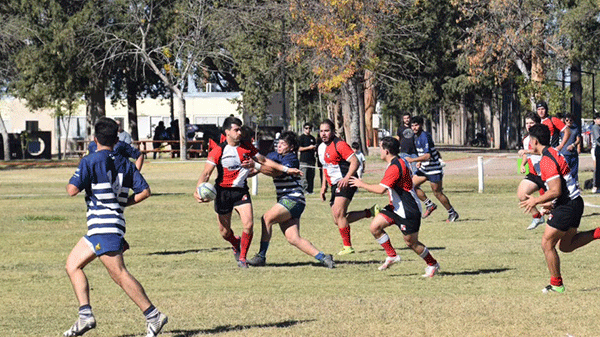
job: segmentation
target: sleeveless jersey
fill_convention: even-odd
[[[69,183],[75,186],[81,191],[85,191],[85,201],[87,205],[87,214],[88,236],[99,234],[115,234],[124,235],[126,230],[124,212],[130,190],[137,194],[148,188],[148,184],[140,173],[130,161],[107,150],[102,150],[83,157]]]
[[[228,142],[223,142],[214,148],[208,153],[207,162],[217,166],[218,175],[216,181],[217,185],[224,188],[247,188],[247,178],[251,170],[242,167],[241,164],[244,160],[250,159],[256,155],[258,151],[251,143],[242,143],[237,146],[231,146],[226,143]]]

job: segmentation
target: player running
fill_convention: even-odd
[[[571,175],[567,162],[562,155],[555,149],[550,147],[550,131],[546,125],[538,124],[533,126],[529,129],[530,137],[530,145],[534,154],[541,155],[540,166],[541,178],[546,186],[546,192],[538,197],[526,195],[526,200],[520,202],[520,207],[524,208],[525,212],[529,212],[537,205],[541,205],[546,209],[551,209],[550,214],[542,239],[542,247],[550,274],[550,284],[543,289],[544,293],[554,292],[563,293],[565,289],[560,270],[560,260],[556,248],[557,244],[561,251],[567,253],[586,245],[592,241],[600,238],[600,228],[583,232],[577,232],[584,209],[584,202],[580,195],[581,191],[577,182]]]
[[[334,262],[331,255],[326,255],[313,246],[311,242],[301,237],[299,232],[300,218],[306,206],[303,187],[300,178],[257,164],[256,168],[261,172],[272,177],[276,189],[277,203],[261,217],[262,227],[259,253],[246,262],[252,266],[265,266],[267,252],[272,233],[273,224],[278,223],[288,242],[303,252],[313,257],[328,268],[334,268]],[[266,158],[290,168],[300,169],[297,151],[299,146],[297,136],[292,131],[281,134],[276,151],[268,154]]]
[[[384,263],[377,269],[385,270],[395,263],[400,262],[401,258],[396,252],[385,229],[392,225],[397,225],[401,231],[406,245],[427,262],[424,277],[432,277],[439,271],[440,267],[427,248],[418,239],[421,220],[421,206],[412,184],[412,176],[409,163],[404,159],[398,157],[400,144],[398,140],[392,137],[385,137],[381,140],[380,153],[380,158],[389,164],[379,185],[370,185],[355,177],[350,177],[350,185],[359,188],[363,188],[372,193],[383,194],[387,192],[391,203],[385,207],[373,219],[370,226],[370,231],[388,255]]]
[[[331,192],[330,205],[334,221],[337,226],[342,237],[344,247],[337,255],[354,254],[355,250],[351,245],[350,223],[366,218],[374,216],[379,212],[379,206],[375,205],[370,208],[359,211],[347,212],[348,207],[357,189],[349,185],[349,178],[356,175],[359,164],[354,152],[346,142],[335,136],[335,128],[334,123],[328,119],[322,122],[320,126],[320,137],[322,141],[318,148],[318,153],[319,159],[323,166],[324,172],[326,179],[323,180],[320,194],[322,201],[326,200],[327,183],[331,184]]]
[[[232,245],[235,258],[240,268],[248,268],[246,258],[253,234],[253,210],[247,183],[247,178],[255,162],[272,167],[279,171],[294,175],[301,175],[300,169],[286,167],[272,161],[259,154],[257,149],[250,143],[242,140],[242,121],[235,117],[231,116],[225,119],[223,126],[225,134],[225,141],[212,148],[208,155],[204,170],[200,176],[194,193],[194,198],[201,203],[210,201],[201,198],[198,193],[197,188],[200,184],[208,181],[216,166],[218,174],[215,184],[217,193],[214,206],[218,216],[219,230],[222,237]],[[243,230],[241,238],[235,235],[231,227],[231,216],[233,209],[239,214],[242,222]]]
[[[420,116],[415,116],[411,118],[411,127],[415,135],[414,143],[418,153],[418,157],[414,158],[410,157],[406,160],[410,163],[417,162],[417,170],[413,178],[413,184],[419,199],[425,203],[426,209],[423,214],[423,218],[428,217],[438,206],[431,201],[420,187],[425,181],[429,180],[433,192],[436,197],[448,211],[448,217],[447,222],[454,222],[459,218],[459,214],[455,211],[446,195],[443,192],[443,170],[440,161],[440,156],[433,142],[431,135],[423,130],[424,119]]]

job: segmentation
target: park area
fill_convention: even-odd
[[[191,195],[204,164],[200,161],[147,160],[142,172],[152,188],[153,197],[126,210],[128,241],[132,248],[124,254],[128,269],[143,285],[154,304],[170,318],[161,336],[553,336],[598,336],[598,313],[600,309],[600,243],[595,243],[569,254],[560,253],[566,290],[564,294],[543,294],[541,290],[548,284],[549,276],[540,246],[543,227],[526,231],[531,219],[519,210],[515,191],[522,177],[517,171],[516,154],[504,152],[441,152],[446,162],[444,185],[446,193],[461,217],[456,223],[446,223],[447,214],[441,207],[421,224],[420,238],[441,265],[441,273],[432,279],[421,278],[426,265],[420,257],[405,248],[398,228],[390,227],[388,232],[403,261],[383,272],[376,269],[385,260],[385,253],[369,232],[369,219],[352,224],[352,240],[358,254],[334,257],[337,267],[331,270],[289,245],[279,230],[275,229],[265,267],[240,269],[235,262],[229,244],[220,237],[212,204],[198,204]],[[67,255],[86,230],[84,196],[68,197],[64,188],[76,168],[74,164],[66,167],[0,167],[0,212],[3,216],[0,245],[0,336],[60,336],[77,318],[77,303],[64,268]],[[100,261],[95,261],[85,268],[90,282],[92,306],[99,325],[84,336],[143,336],[145,326],[143,314],[112,281]],[[340,235],[332,220],[328,204],[314,194],[307,196],[307,207],[301,219],[301,234],[329,255],[341,249]],[[274,186],[268,177],[260,176],[258,195],[253,196],[255,232],[249,255],[253,256],[258,251],[260,232],[260,216],[275,203]],[[582,194],[587,206],[580,227],[584,231],[600,225],[600,198],[587,190]],[[386,167],[372,148],[364,181],[378,183]],[[364,209],[375,203],[387,204],[387,197],[359,191],[350,205],[350,210]],[[580,182],[590,178],[592,163],[589,153],[581,156]],[[484,156],[485,192],[478,193],[477,156]],[[234,214],[232,227],[238,235],[241,231],[239,220]],[[423,190],[430,194],[429,185]]]

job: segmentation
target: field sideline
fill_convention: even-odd
[[[543,295],[541,289],[548,284],[549,276],[540,246],[542,227],[530,232],[525,229],[531,220],[518,209],[515,191],[520,180],[514,156],[486,154],[486,192],[479,195],[475,164],[477,153],[442,152],[447,163],[444,184],[446,193],[460,215],[459,221],[449,225],[445,221],[447,214],[441,206],[422,224],[420,238],[441,265],[440,277],[422,279],[425,262],[404,246],[398,228],[390,227],[388,232],[403,261],[386,271],[377,270],[386,255],[368,231],[369,219],[352,224],[352,240],[358,254],[336,257],[337,269],[329,270],[288,244],[279,230],[275,228],[265,267],[242,270],[237,267],[228,244],[219,235],[212,204],[199,205],[191,195],[203,164],[148,160],[142,171],[152,189],[153,197],[127,210],[127,239],[132,248],[124,255],[128,268],[144,286],[151,300],[170,320],[161,336],[488,336],[597,336],[600,307],[600,241],[569,254],[560,253],[567,293]],[[76,319],[77,303],[64,268],[67,255],[86,230],[84,196],[68,197],[64,188],[75,167],[0,169],[0,211],[2,218],[0,241],[0,336],[60,336]],[[99,261],[94,261],[85,269],[90,282],[92,307],[99,325],[85,337],[112,336],[145,336],[144,316],[111,279]],[[321,202],[317,193],[309,196],[301,224],[301,234],[326,253],[334,254],[341,249],[341,237],[331,218],[328,203]],[[257,253],[260,237],[260,216],[275,203],[274,186],[268,177],[260,177],[258,196],[253,196],[254,205],[255,233],[249,255]],[[580,229],[585,230],[600,226],[600,197],[586,191],[583,196],[587,204]],[[375,203],[387,204],[387,197],[359,191],[350,205],[350,210],[363,209]],[[368,158],[365,181],[379,183],[385,167],[374,151]],[[583,156],[580,182],[591,177],[589,156]],[[239,220],[234,214],[232,227],[237,234],[242,232]]]

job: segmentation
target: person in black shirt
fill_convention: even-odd
[[[309,123],[305,123],[303,129],[303,134],[299,138],[299,156],[300,168],[303,174],[301,183],[306,193],[312,194],[314,186],[315,167],[316,159],[316,150],[317,146],[316,139],[309,133],[312,131],[312,127]]]
[[[406,111],[403,115],[402,120],[403,124],[399,127],[397,135],[400,142],[400,153],[404,153],[416,157],[417,151],[414,142],[414,133],[411,128],[411,114]]]

